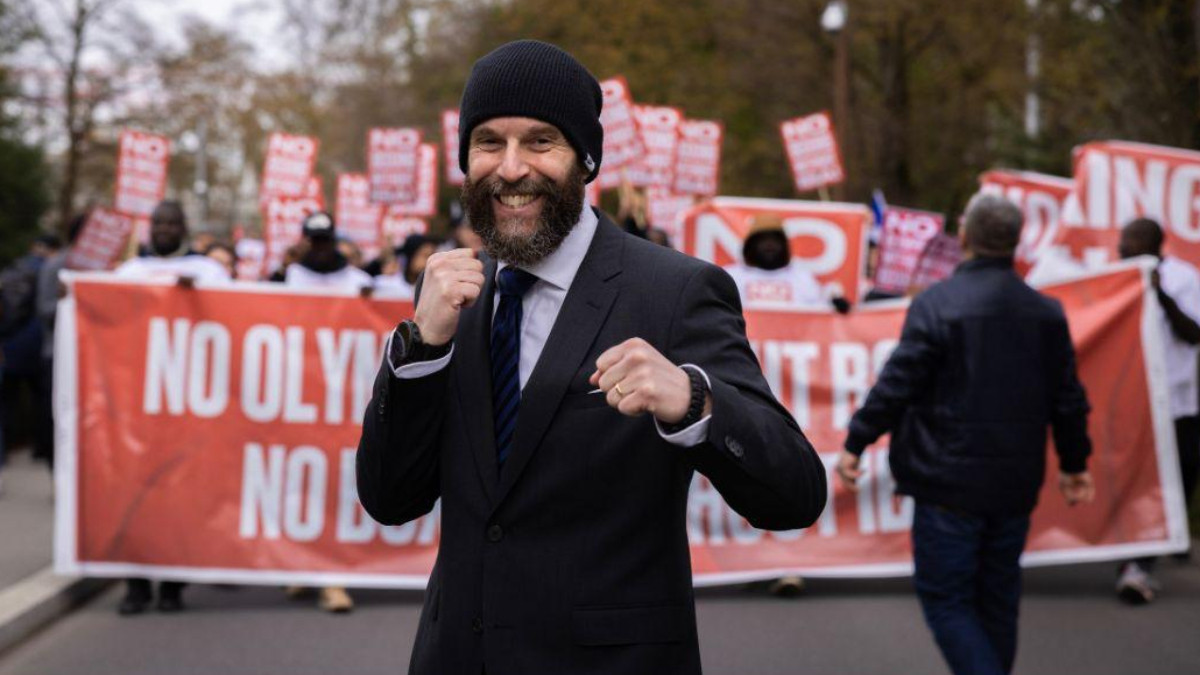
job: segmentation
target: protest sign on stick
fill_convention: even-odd
[[[884,222],[878,249],[878,260],[874,282],[874,290],[896,294],[906,294],[913,283],[918,264],[929,242],[944,232],[944,217],[940,214],[912,209],[889,206],[885,211]]]
[[[682,232],[681,217],[695,205],[695,198],[690,194],[679,194],[663,188],[647,188],[646,193],[646,213],[648,224],[665,232],[673,248],[681,245]]]
[[[384,206],[370,202],[369,197],[370,188],[367,175],[359,173],[345,173],[338,176],[334,218],[338,234],[354,242],[362,251],[366,260],[374,259],[379,253],[382,239],[380,224]]]
[[[128,215],[103,207],[95,207],[88,214],[82,230],[70,248],[64,263],[66,268],[72,270],[107,270],[112,268],[126,248],[134,226],[133,219]]]
[[[673,191],[678,194],[691,194],[703,196],[715,196],[718,191],[723,135],[723,126],[719,122],[707,120],[685,120],[679,124],[679,143],[676,154]]]
[[[418,170],[416,193],[415,199],[410,203],[398,203],[389,206],[390,210],[396,214],[402,216],[433,217],[437,212],[438,172],[438,154],[436,144],[422,144],[419,149]]]
[[[260,188],[260,205],[265,205],[268,199],[274,196],[291,197],[302,197],[308,195],[312,188],[311,182],[320,141],[312,137],[273,132],[269,139]]]
[[[125,129],[120,133],[116,179],[116,190],[113,206],[114,210],[134,218],[148,219],[155,206],[165,197],[170,149],[170,141],[164,136]]]
[[[832,122],[828,113],[820,112],[781,123],[781,132],[797,190],[802,193],[841,183],[845,178],[842,160]]]
[[[421,131],[414,128],[372,128],[368,135],[368,176],[370,184],[370,201],[379,204],[411,204],[416,200],[421,141]]]
[[[677,108],[662,106],[646,106],[634,105],[634,111],[645,152],[628,167],[628,177],[631,184],[636,187],[653,187],[670,189],[674,182],[674,175],[679,137],[679,126],[683,118],[682,112]]]
[[[444,156],[446,167],[445,173],[447,184],[458,186],[462,185],[465,177],[460,167],[459,160],[460,141],[459,136],[459,121],[460,115],[458,109],[447,109],[442,112],[441,120]]]
[[[601,171],[597,179],[600,189],[611,189],[620,185],[623,170],[643,155],[645,151],[635,116],[632,99],[625,77],[618,76],[601,82],[603,104],[600,119],[604,132]]]

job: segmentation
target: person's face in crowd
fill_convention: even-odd
[[[222,265],[230,275],[230,278],[236,278],[236,269],[234,256],[229,250],[222,247],[212,247],[207,251],[206,256],[216,261]]]
[[[437,250],[438,244],[434,241],[428,241],[419,247],[412,255],[405,268],[405,277],[409,284],[414,283],[425,268],[428,260]]]
[[[483,247],[491,256],[518,266],[531,266],[555,251],[577,222],[583,206],[585,177],[579,166],[575,152],[561,132],[554,126],[531,118],[506,117],[489,120],[472,130],[468,152],[468,170],[463,189],[463,203],[472,227],[482,240]]]
[[[754,267],[769,270],[779,269],[787,265],[789,258],[788,243],[786,237],[780,232],[763,232],[754,236],[747,251],[746,263]]]
[[[187,233],[183,215],[178,209],[166,206],[158,206],[151,215],[150,231],[151,247],[156,255],[168,255],[180,249]]]
[[[209,233],[199,233],[191,237],[191,249],[198,251],[206,251],[217,241],[215,236]]]
[[[1161,252],[1154,239],[1146,233],[1132,227],[1126,227],[1121,233],[1118,245],[1118,251],[1122,260],[1143,255],[1159,256]]]

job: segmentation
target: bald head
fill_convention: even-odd
[[[1012,257],[1019,243],[1023,221],[1023,216],[1019,208],[1009,200],[996,195],[980,193],[974,196],[967,205],[963,225],[963,246],[977,257]]]
[[[1118,246],[1120,257],[1125,259],[1142,255],[1161,256],[1164,239],[1164,233],[1161,227],[1155,220],[1148,218],[1139,218],[1130,222],[1122,229]]]

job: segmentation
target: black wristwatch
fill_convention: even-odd
[[[672,425],[665,425],[663,430],[670,434],[677,433],[695,424],[701,420],[709,389],[706,379],[699,369],[692,367],[684,367],[683,369],[688,375],[691,387],[691,395],[689,407],[683,419]]]
[[[417,324],[411,320],[405,320],[398,325],[394,332],[391,348],[391,356],[392,362],[395,367],[412,363],[435,360],[443,357],[450,352],[452,341],[440,346],[429,345],[423,341]]]

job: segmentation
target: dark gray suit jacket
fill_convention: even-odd
[[[383,524],[400,524],[426,514],[441,497],[442,527],[438,559],[429,583],[411,662],[410,673],[487,675],[700,673],[686,523],[687,494],[694,470],[708,477],[732,507],[760,529],[789,529],[810,526],[826,503],[825,469],[793,419],[772,396],[746,340],[737,289],[721,269],[624,233],[603,216],[536,366],[523,391],[513,450],[502,471],[498,473],[492,426],[489,344],[495,262],[486,260],[482,299],[461,314],[451,365],[436,374],[413,380],[397,380],[383,364],[366,414],[357,459],[358,492],[365,510]],[[713,410],[706,441],[685,449],[662,440],[650,416],[626,417],[608,406],[587,381],[601,352],[630,338],[642,337],[673,362],[698,364],[711,378]]]

